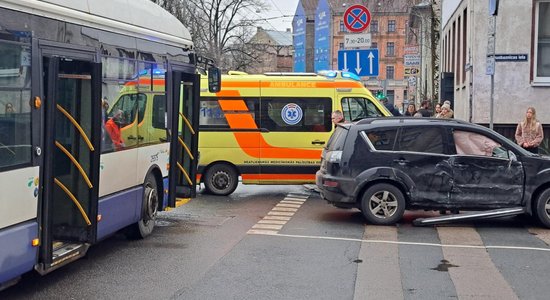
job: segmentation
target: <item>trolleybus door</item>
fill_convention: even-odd
[[[44,159],[44,167],[43,171],[44,189],[42,212],[42,234],[41,257],[42,265],[37,267],[38,272],[45,273],[85,255],[88,246],[96,241],[97,221],[100,143],[101,131],[101,85],[100,78],[102,65],[86,59],[44,54],[43,58],[45,122]]]
[[[196,179],[198,160],[198,117],[199,103],[198,99],[200,91],[200,75],[194,74],[187,72],[173,70],[170,74],[170,80],[167,80],[167,87],[168,111],[171,112],[170,125],[171,138],[169,186],[170,186],[170,196],[169,205],[174,206],[174,195],[183,198],[196,197]]]

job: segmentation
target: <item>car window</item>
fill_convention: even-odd
[[[445,154],[444,142],[442,129],[438,127],[403,127],[398,144],[398,151],[405,151],[429,153]]]
[[[383,117],[384,115],[375,105],[372,101],[366,98],[358,97],[346,97],[341,100],[342,108],[345,119],[351,121],[369,117]]]
[[[329,150],[343,150],[343,148],[345,141],[347,135],[349,131],[347,128],[337,126],[335,130],[329,139],[329,140],[325,148]]]
[[[384,129],[370,130],[365,132],[365,134],[370,143],[374,148],[376,150],[385,150],[389,151],[393,150],[397,133],[397,128],[393,129]]]
[[[508,154],[506,149],[492,139],[486,136],[479,133],[460,130],[453,130],[453,138],[457,154],[462,155],[491,156],[491,157],[508,158]]]

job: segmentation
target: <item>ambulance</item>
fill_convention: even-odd
[[[347,122],[369,117],[391,116],[390,112],[366,89],[357,76],[350,72],[330,71],[317,74],[311,73],[268,73],[260,75],[254,75],[241,72],[231,71],[222,77],[221,91],[209,94],[206,76],[202,79],[199,114],[199,151],[200,155],[197,180],[203,183],[206,192],[216,195],[229,195],[236,189],[240,178],[241,184],[298,184],[315,183],[315,173],[319,169],[322,150],[334,130],[330,115],[336,110],[342,111]]]

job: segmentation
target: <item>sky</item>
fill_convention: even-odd
[[[284,31],[288,28],[292,28],[292,20],[298,4],[299,0],[263,0],[268,7],[266,11],[262,11],[257,13],[268,20],[265,22],[260,22],[258,25],[265,29],[270,30],[275,30]]]

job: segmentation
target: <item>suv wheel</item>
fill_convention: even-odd
[[[362,212],[368,222],[377,225],[390,225],[399,221],[403,216],[405,209],[405,200],[401,191],[396,187],[390,184],[382,183],[374,185],[367,189],[363,196],[361,204]]]
[[[546,189],[545,191],[540,194],[536,201],[535,212],[536,215],[538,219],[542,225],[548,228],[550,228],[550,189]]]

